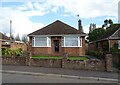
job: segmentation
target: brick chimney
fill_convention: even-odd
[[[79,32],[83,32],[83,27],[82,26],[80,18],[78,21],[78,28]]]

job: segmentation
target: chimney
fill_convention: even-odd
[[[81,20],[79,18],[78,23],[78,28],[79,32],[83,32],[82,23],[81,25]]]

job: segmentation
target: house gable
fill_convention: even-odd
[[[112,33],[114,34],[110,36],[109,39],[120,39],[120,28],[114,33]]]
[[[75,28],[68,25],[58,20],[54,22],[45,27],[42,28],[34,32],[29,34],[28,36],[41,35],[64,35],[67,34],[65,35],[74,34],[85,34],[83,32],[76,29]]]
[[[5,35],[4,34],[0,32],[0,37],[1,35],[0,39],[5,40],[10,40],[10,38]]]
[[[117,32],[120,28],[120,24],[113,24],[113,26],[112,27],[108,27],[107,30],[103,36],[99,39],[97,40],[101,40],[108,39],[115,37],[114,38],[118,37],[118,32]]]

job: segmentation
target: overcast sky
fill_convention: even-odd
[[[88,33],[89,30],[88,30],[90,23],[94,23],[97,24],[97,28],[98,27],[102,25],[104,20],[107,19],[112,19],[116,24],[118,21],[118,4],[119,0],[19,0],[0,0],[0,31],[5,33],[8,34],[9,34],[9,20],[12,20],[12,32],[14,35],[18,33],[21,35],[24,34],[28,34],[45,26],[57,20],[60,20],[67,24],[76,28],[77,30],[78,26],[78,19],[80,18],[82,21],[83,28],[85,33]],[[79,13],[79,18],[77,16]]]

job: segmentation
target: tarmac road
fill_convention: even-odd
[[[44,76],[37,76],[29,75],[15,74],[3,73],[2,76],[2,83],[112,83],[108,81],[102,81],[88,80],[77,79],[65,78],[56,77]]]

